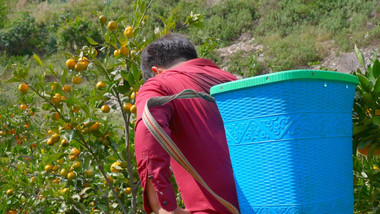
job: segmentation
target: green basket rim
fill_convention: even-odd
[[[359,84],[358,77],[353,75],[333,71],[311,70],[291,70],[287,71],[284,71],[262,75],[244,79],[237,80],[213,86],[210,90],[210,94],[213,95],[219,93],[227,92],[229,91],[247,88],[271,83],[279,82],[288,80],[301,79],[307,79],[330,80],[341,81],[350,83]]]

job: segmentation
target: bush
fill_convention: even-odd
[[[320,55],[314,44],[315,42],[315,35],[312,33],[305,33],[301,34],[295,33],[283,38],[281,38],[279,34],[275,34],[267,38],[264,42],[264,44],[267,48],[265,51],[265,61],[268,67],[272,69],[272,71],[277,71],[286,70],[299,67],[306,66],[309,62],[313,62],[317,61],[321,59]]]
[[[44,25],[36,23],[35,19],[27,13],[23,13],[20,17],[9,24],[9,28],[4,30],[0,30],[0,51],[4,51],[12,55],[30,55],[34,52],[41,54],[46,53],[48,49],[48,33]]]
[[[68,19],[65,24],[61,25],[58,31],[58,41],[59,47],[73,51],[75,50],[75,47],[79,47],[87,44],[86,37],[91,37],[97,41],[101,41],[101,37],[99,32],[95,25],[90,21],[86,18],[77,17],[73,20]]]

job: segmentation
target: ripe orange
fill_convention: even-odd
[[[52,101],[53,103],[58,104],[61,100],[61,95],[57,93],[53,96]]]
[[[32,116],[36,115],[35,114],[32,110],[30,112],[29,110],[29,115]]]
[[[121,170],[117,168],[120,167],[121,163],[119,162],[114,162],[111,166],[110,168],[111,172],[118,172]]]
[[[7,195],[9,196],[14,194],[14,190],[12,189],[8,189],[6,192]]]
[[[70,153],[72,154],[70,155],[73,155],[77,157],[80,155],[81,151],[77,148],[73,147],[75,148],[72,148]]]
[[[81,162],[78,161],[76,162],[72,165],[73,169],[79,169],[81,166]]]
[[[82,58],[79,58],[79,62],[83,62],[86,66],[86,69],[89,64],[89,62],[88,58],[84,57],[80,57]]]
[[[53,134],[51,137],[51,139],[54,143],[59,141],[60,139],[60,138],[59,134]]]
[[[16,214],[18,213],[14,210],[9,210],[8,214]]]
[[[131,103],[124,103],[123,106],[123,110],[127,112],[129,112],[132,105]]]
[[[67,93],[71,91],[71,87],[68,85],[64,85],[66,86],[63,86],[62,90],[66,93]]]
[[[62,158],[56,161],[56,162],[60,164],[63,164],[65,162],[64,158]]]
[[[81,61],[80,61],[75,65],[74,70],[78,72],[79,72],[83,71],[87,69],[87,66],[85,62]]]
[[[31,178],[31,182],[34,183],[35,183],[36,179],[36,177],[34,176],[32,177]]]
[[[98,131],[100,128],[101,123],[99,122],[95,122],[90,128],[91,131]]]
[[[68,172],[64,167],[62,170],[61,168],[60,174],[61,176],[66,177],[68,173]]]
[[[136,105],[132,105],[130,109],[130,112],[136,114],[137,112],[137,110]]]
[[[2,136],[6,136],[7,134],[7,132],[5,131],[0,131],[0,135]]]
[[[78,157],[74,155],[70,155],[69,160],[72,161],[76,160],[77,158]]]
[[[70,144],[69,143],[66,139],[62,139],[61,142],[60,146],[61,145],[62,147],[66,147]]]
[[[117,30],[117,26],[118,27],[116,22],[114,21],[110,21],[107,26],[107,29],[111,31],[113,31]]]
[[[110,111],[110,107],[108,105],[104,105],[101,107],[101,111],[104,113],[109,113]]]
[[[128,187],[123,191],[127,194],[131,194],[132,190],[130,187]]]
[[[60,114],[57,112],[55,112],[51,114],[51,119],[55,121],[55,120],[59,120],[60,118]]]
[[[106,84],[104,82],[100,81],[96,84],[96,88],[100,90],[106,87]]]
[[[27,105],[25,104],[21,104],[20,107],[20,109],[25,110],[27,109]]]
[[[120,50],[118,49],[114,51],[113,55],[116,57],[120,55]]]
[[[106,25],[105,24],[107,20],[107,19],[104,15],[100,15],[102,16],[99,16],[99,20],[102,25]]]
[[[129,27],[126,27],[124,31],[124,35],[128,38],[131,38],[133,35],[133,27],[131,26],[127,26]]]
[[[70,126],[73,126],[69,123],[65,123],[64,129],[66,130],[70,130],[73,128]]]
[[[65,188],[61,190],[61,193],[64,194],[68,193],[70,190],[69,188]]]
[[[76,84],[80,84],[82,82],[82,78],[78,76],[74,76],[72,80],[73,83]]]
[[[29,86],[25,83],[23,83],[19,85],[18,88],[19,91],[24,94],[28,92],[29,88]]]
[[[69,172],[67,175],[67,179],[71,181],[72,180],[75,178],[76,178],[77,175],[76,172],[72,171],[73,172]]]
[[[136,92],[133,92],[130,97],[131,100],[135,99],[136,96],[138,92],[134,93]]]
[[[112,185],[114,181],[114,180],[112,176],[109,176],[108,179],[109,180]],[[104,184],[107,185],[108,185],[107,181],[105,180],[104,179]]]
[[[91,170],[87,170],[86,172],[85,170],[85,177],[90,178],[88,177],[92,177],[92,171]]]
[[[58,184],[62,181],[59,179],[54,179],[53,182],[54,184]]]
[[[54,131],[52,130],[48,130],[48,134],[50,135],[54,134]]]
[[[48,172],[52,170],[53,166],[49,164],[47,165],[46,165],[44,169],[46,169],[44,170]]]
[[[121,55],[125,56],[128,55],[129,51],[127,47],[126,46],[122,46],[120,49],[120,51]]]
[[[79,106],[72,106],[72,110],[74,113],[78,113],[79,111]]]
[[[53,146],[55,142],[53,142],[53,141],[50,137],[47,141],[47,145],[52,146]]]
[[[70,69],[74,69],[76,64],[76,61],[73,59],[68,59],[66,62],[66,67]]]

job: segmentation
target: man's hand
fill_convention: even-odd
[[[162,208],[161,208],[155,213],[158,214],[190,214],[192,213],[184,209],[182,209],[178,207],[173,211],[169,212],[165,210]]]

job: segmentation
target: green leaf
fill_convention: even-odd
[[[129,87],[124,85],[119,85],[121,86],[117,86],[116,89],[118,92],[124,94],[128,92],[129,91]]]
[[[380,116],[374,116],[373,119],[373,124],[376,125],[380,125]]]
[[[367,128],[367,126],[366,125],[362,125],[360,126],[355,126],[353,129],[353,136],[354,136],[366,130]]]
[[[365,64],[365,61],[364,57],[362,53],[357,47],[355,44],[355,52],[359,62],[366,70]]]
[[[365,91],[370,92],[372,88],[368,80],[364,75],[360,74],[356,75],[358,76],[360,84],[364,90],[367,90]]]
[[[42,109],[46,111],[51,109],[51,105],[47,103],[45,103],[42,105]]]
[[[376,59],[373,64],[372,67],[372,73],[374,77],[374,78],[378,78],[380,75],[380,63],[378,59]]]
[[[40,66],[42,66],[42,62],[38,55],[34,53],[33,56],[36,61],[39,65]]]
[[[380,78],[377,78],[374,86],[374,91],[378,96],[380,93]]]
[[[6,81],[6,83],[10,83],[19,82],[23,82],[21,80],[15,77],[12,78]]]
[[[92,45],[99,45],[99,43],[94,40],[90,37],[86,37],[87,41]]]

